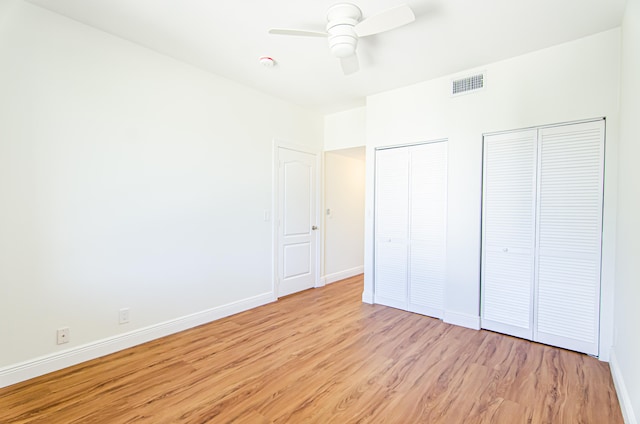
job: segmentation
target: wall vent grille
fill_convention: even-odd
[[[485,78],[484,73],[479,74],[468,77],[455,80],[452,81],[452,95],[457,95],[474,91],[484,88]]]

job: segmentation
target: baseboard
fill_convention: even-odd
[[[614,384],[624,420],[625,424],[639,424],[634,413],[631,400],[625,384],[623,374],[620,370],[614,348],[611,348],[609,353],[610,359],[609,364]]]
[[[329,284],[335,282],[348,278],[364,273],[364,266],[359,266],[339,272],[326,275],[323,278],[325,284]]]
[[[468,328],[476,330],[480,329],[480,316],[471,315],[445,310],[443,320],[446,324],[447,323]]]
[[[44,356],[0,369],[0,388],[15,384],[36,377],[141,344],[204,324],[260,306],[273,302],[277,300],[274,293],[269,292],[249,298],[143,328],[52,354]]]
[[[373,292],[368,291],[364,290],[362,294],[362,299],[363,303],[372,304],[374,304],[374,296]]]

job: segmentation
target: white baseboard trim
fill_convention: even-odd
[[[374,296],[373,292],[370,292],[365,290],[362,294],[362,299],[363,303],[373,304],[374,302]]]
[[[189,315],[93,342],[23,362],[0,369],[0,388],[9,386],[36,377],[74,365],[119,351],[207,323],[273,302],[277,300],[274,293],[270,292],[259,295]]]
[[[348,278],[364,273],[364,266],[359,266],[353,268],[338,272],[326,275],[323,277],[325,284],[329,284]]]
[[[625,424],[639,424],[634,413],[631,400],[625,384],[623,374],[620,370],[614,348],[611,348],[609,352],[610,359],[609,364],[614,384],[624,420]]]
[[[480,316],[471,315],[445,310],[443,320],[446,324],[447,323],[468,328],[476,330],[480,329]]]

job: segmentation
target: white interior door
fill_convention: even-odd
[[[600,121],[564,125],[485,136],[484,144],[482,283],[482,327],[548,344],[594,355],[598,355],[602,221],[604,144],[605,123]]]
[[[484,147],[482,251],[482,327],[488,329],[532,340],[533,332],[533,311],[532,304],[534,283],[535,232],[536,166],[536,157],[537,129],[503,134],[484,136]]]
[[[410,147],[409,154],[410,178],[409,201],[410,218],[409,225],[409,270],[408,285],[409,291],[408,310],[438,318],[444,318],[444,309],[446,274],[447,179],[447,141],[440,141]]]
[[[605,123],[600,121],[568,125],[541,129],[539,134],[538,189],[538,223],[536,321],[534,340],[594,355],[598,355],[602,218],[604,141]]]
[[[316,209],[317,187],[317,158],[315,154],[279,147],[277,151],[278,173],[278,220],[277,224],[278,240],[278,252],[277,265],[278,273],[277,296],[283,296],[314,287],[316,283],[317,253],[317,236]]]
[[[374,299],[376,303],[407,310],[408,306],[408,289],[407,284],[408,266],[409,172],[408,162],[409,158],[407,147],[376,150],[375,229],[375,276]]]
[[[446,259],[447,141],[441,141],[409,146],[376,150],[375,227],[375,280],[374,302],[439,318],[443,317]]]

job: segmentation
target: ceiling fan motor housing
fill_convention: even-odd
[[[358,41],[358,37],[355,31],[355,26],[362,18],[362,11],[356,6],[349,3],[340,3],[333,6],[328,10],[326,31],[329,35],[329,44],[331,52],[335,57],[342,58],[348,57],[355,54]]]
[[[327,23],[325,32],[305,30],[273,28],[269,30],[270,34],[313,37],[328,37],[330,52],[339,59],[345,75],[349,75],[359,70],[359,63],[356,51],[359,38],[382,33],[410,23],[415,20],[415,15],[407,4],[400,5],[369,17],[363,20],[362,13],[359,7],[350,3],[339,3],[330,7],[327,13]]]

